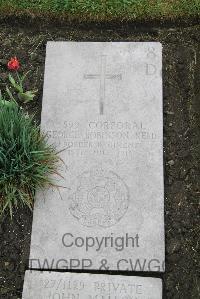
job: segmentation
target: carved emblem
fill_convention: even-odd
[[[84,173],[77,177],[75,192],[69,197],[70,203],[69,209],[72,215],[80,221],[82,225],[92,227],[96,226],[103,227],[109,227],[114,225],[123,217],[126,212],[128,208],[129,202],[129,191],[127,186],[121,178],[115,173],[111,171],[103,170],[100,168],[96,168],[89,171],[82,172]]]

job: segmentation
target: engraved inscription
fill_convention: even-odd
[[[45,298],[52,299],[78,299],[82,298],[82,293],[84,293],[84,298],[93,299],[137,299],[139,295],[141,299],[143,298],[143,287],[141,284],[133,283],[127,281],[115,282],[108,282],[95,280],[94,282],[90,282],[90,286],[91,288],[92,294],[87,294],[85,293],[88,286],[84,281],[70,280],[61,279],[57,280],[53,279],[44,279],[46,280],[41,280],[40,284],[44,289],[46,294]],[[150,297],[146,299],[153,299],[153,297]]]
[[[155,64],[153,63],[146,63],[146,75],[151,76],[155,75],[157,71],[157,68]],[[153,47],[148,49],[147,58],[151,60],[155,60],[156,57],[155,50]]]
[[[158,135],[156,132],[152,131],[141,122],[130,122],[100,121],[88,121],[85,125],[85,129],[83,130],[80,122],[75,122],[65,121],[63,127],[58,130],[46,131],[47,135],[55,145],[66,149],[66,153],[70,156],[76,156],[78,157],[86,155],[87,153],[104,156],[109,154],[112,150],[112,154],[118,159],[123,158],[131,159],[134,155],[135,151],[139,147],[141,143],[156,142],[158,139]]]

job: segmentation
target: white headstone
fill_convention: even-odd
[[[98,42],[48,42],[47,49],[42,116],[42,130],[48,133],[51,142],[56,145],[63,162],[59,171],[64,178],[57,177],[56,185],[63,186],[58,189],[54,188],[37,193],[34,212],[30,260],[30,268],[53,269],[85,269],[143,271],[164,271],[164,207],[163,184],[163,123],[162,100],[162,48],[160,43],[118,42],[114,43]]]
[[[143,277],[103,275],[91,274],[65,273],[29,271],[26,271],[23,295],[21,299],[162,299],[162,282],[160,279]]]

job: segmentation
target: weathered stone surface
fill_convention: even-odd
[[[66,273],[26,271],[23,294],[22,299],[151,299],[162,299],[162,282],[160,279],[143,277],[125,276],[90,274]]]
[[[163,160],[162,77],[162,49],[160,43],[87,43],[65,42],[50,42],[47,46],[47,51],[42,116],[42,129],[48,133],[51,142],[56,145],[63,162],[60,172],[64,178],[57,177],[56,184],[67,188],[51,189],[37,193],[34,213],[30,260],[30,268],[69,269],[87,269],[141,271],[163,271],[164,257],[164,231]]]

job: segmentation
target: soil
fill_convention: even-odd
[[[199,145],[200,83],[200,26],[195,24],[161,25],[138,26],[132,25],[103,25],[95,24],[78,26],[70,25],[48,25],[25,23],[14,24],[11,20],[1,22],[0,29],[0,89],[4,88],[7,75],[4,59],[8,59],[12,56],[17,56],[22,63],[23,71],[30,70],[29,81],[26,88],[38,88],[38,95],[33,102],[23,106],[27,111],[36,113],[36,120],[40,120],[46,42],[50,40],[99,41],[160,41],[163,45],[164,129],[165,186],[165,219],[166,241],[166,274],[156,274],[164,279],[164,298],[175,299],[196,299],[200,297],[200,293],[198,277],[198,238],[200,234],[198,203],[200,193],[199,184],[200,180],[198,163],[199,159]],[[23,284],[24,272],[28,267],[28,263],[32,218],[32,214],[28,209],[19,207],[15,212],[12,222],[8,216],[3,219],[0,225],[0,298],[13,299],[21,298]]]

